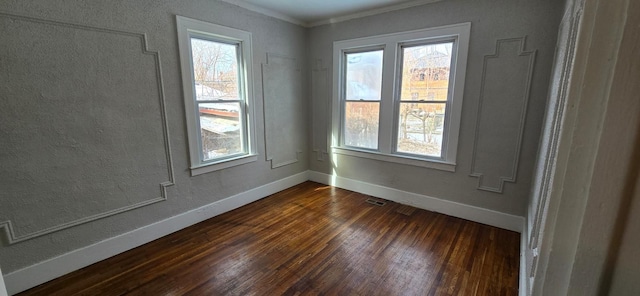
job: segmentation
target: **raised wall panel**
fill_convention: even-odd
[[[312,119],[312,132],[313,130],[312,147],[313,151],[316,155],[316,161],[324,161],[328,154],[329,133],[330,131],[328,117],[329,119],[330,110],[329,106],[330,100],[329,96],[330,92],[328,84],[329,78],[327,69],[323,64],[321,60],[317,60],[314,69],[312,70],[311,83],[312,105],[311,115]],[[320,131],[325,131],[324,133]]]
[[[497,41],[495,54],[485,56],[480,97],[472,162],[471,176],[478,177],[478,189],[500,193],[503,192],[504,182],[516,182],[518,164],[531,83],[536,51],[524,51],[526,37],[521,38],[503,39]]]
[[[305,135],[304,126],[295,123],[305,121],[305,105],[303,101],[303,83],[302,74],[294,58],[268,53],[266,63],[262,65],[264,108],[266,160],[271,162],[271,168],[276,168],[299,162],[298,154],[302,153],[302,143],[298,140]]]
[[[147,49],[146,36],[142,34],[4,14],[0,14],[0,91],[0,179],[4,180],[0,194],[0,228],[4,229],[8,243],[15,243],[165,200],[167,186],[173,185],[173,173],[168,136],[159,54]]]

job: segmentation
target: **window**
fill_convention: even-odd
[[[252,105],[253,90],[250,80],[252,76],[251,47],[251,33],[235,29],[177,16],[178,38],[187,124],[192,176],[257,160]]]
[[[379,112],[380,106],[382,74],[382,50],[376,50],[367,52],[351,52],[345,53],[345,69],[346,75],[345,94],[344,98],[345,104],[345,116],[344,121],[345,129],[345,144],[351,146],[373,149],[377,149],[378,143]]]
[[[469,38],[470,23],[334,42],[334,69],[333,152],[342,154],[454,171],[455,166]]]

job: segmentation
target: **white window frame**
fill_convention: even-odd
[[[333,55],[334,67],[333,74],[332,153],[431,168],[448,171],[455,171],[457,150],[464,90],[471,23],[463,23],[446,26],[389,34],[333,42]],[[407,44],[443,42],[454,39],[454,48],[452,52],[452,64],[443,135],[442,156],[438,157],[411,155],[395,151],[398,129],[399,104],[401,88],[401,45]],[[346,53],[368,48],[384,48],[383,59],[382,82],[378,138],[378,149],[372,150],[344,145],[344,96],[345,70],[344,57]]]
[[[254,93],[252,80],[253,76],[252,61],[252,34],[249,32],[179,16],[176,16],[179,49],[183,87],[183,94],[187,123],[187,134],[189,143],[190,163],[191,175],[193,176],[252,162],[257,160],[255,125],[255,120],[253,108],[253,101]],[[200,127],[198,105],[196,101],[195,83],[191,51],[191,37],[202,39],[239,45],[239,54],[238,69],[241,76],[239,82],[244,103],[243,126],[243,136],[246,142],[244,153],[230,157],[205,161],[202,155],[202,147],[199,129]]]

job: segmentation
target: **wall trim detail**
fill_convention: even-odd
[[[296,149],[292,158],[275,163],[273,154],[272,153],[272,149],[269,149],[269,135],[268,124],[269,118],[267,108],[263,106],[263,116],[265,132],[264,134],[265,140],[265,149],[266,161],[270,162],[271,169],[273,169],[285,166],[299,162],[299,155],[304,152],[300,149]],[[267,53],[266,63],[262,64],[263,101],[267,100],[265,81],[265,72],[268,67],[272,67],[276,65],[287,65],[294,71],[301,72],[296,58],[284,55],[271,53]],[[274,59],[279,59],[288,62],[286,63],[281,63],[273,62]],[[301,98],[293,98],[297,100]],[[300,75],[296,76],[300,78]]]
[[[152,241],[200,222],[227,212],[304,182],[308,180],[308,171],[299,173],[232,196],[149,225],[88,246],[18,270],[5,275],[5,279],[8,292],[12,295],[26,290],[71,272],[108,258]]]
[[[528,284],[529,280],[527,269],[528,264],[527,263],[526,249],[529,233],[528,226],[525,218],[522,225],[522,229],[520,235],[520,250],[519,254],[520,258],[519,271],[519,283],[518,296],[528,296],[529,286]]]
[[[315,62],[315,66],[312,70],[311,90],[312,102],[311,116],[313,120],[312,125],[314,130],[318,127],[323,128],[326,132],[326,136],[324,145],[313,137],[312,140],[312,152],[316,154],[316,160],[322,162],[326,160],[329,154],[330,133],[331,129],[326,116],[331,110],[330,105],[331,99],[329,95],[330,91],[327,87],[330,79],[328,73],[329,73],[327,68],[323,63],[322,59],[317,59]],[[324,107],[324,113],[320,110],[316,109],[318,103],[320,107]],[[323,79],[324,83],[319,85],[318,79]],[[321,115],[317,118],[316,118],[318,114]]]
[[[273,10],[248,3],[241,0],[221,0],[221,1],[244,8],[245,9],[278,19],[297,25],[308,28],[327,24],[331,24],[350,20],[384,13],[392,11],[404,9],[437,2],[444,0],[415,0],[392,5],[388,5],[383,7],[370,9],[317,21],[311,22],[307,22]]]
[[[561,66],[562,70],[559,94],[555,105],[546,107],[554,109],[549,116],[553,116],[551,128],[549,131],[549,146],[543,158],[540,160],[544,162],[544,169],[539,188],[531,191],[538,195],[530,197],[533,199],[538,199],[538,205],[535,211],[533,224],[531,228],[528,247],[532,250],[538,246],[540,229],[547,207],[549,195],[553,186],[553,179],[555,176],[555,165],[557,161],[557,155],[560,143],[561,133],[564,127],[563,122],[567,102],[568,92],[572,71],[572,67],[575,60],[575,54],[579,28],[582,17],[582,7],[574,13],[566,16],[570,18],[569,37],[565,61]]]
[[[519,216],[504,213],[391,188],[313,171],[305,171],[300,173],[284,178],[180,214],[111,238],[96,243],[18,270],[9,273],[4,276],[8,292],[12,295],[26,290],[61,276],[124,252],[185,228],[240,207],[309,180],[390,200],[428,210],[493,226],[525,234],[524,218]],[[520,235],[526,240],[526,235]]]
[[[296,151],[296,157],[290,160],[285,161],[278,163],[274,163],[274,161],[272,157],[268,157],[266,160],[270,162],[271,166],[270,165],[271,169],[275,169],[281,167],[282,167],[299,162],[299,155],[303,153],[303,151],[298,151],[300,150]]]
[[[478,182],[477,189],[487,191],[498,193],[503,193],[504,185],[505,182],[516,182],[518,168],[524,130],[530,93],[537,50],[525,51],[526,40],[526,36],[516,38],[497,39],[494,54],[484,56],[483,71],[481,81],[482,81],[480,93],[479,104],[477,113],[475,134],[474,141],[470,176],[478,178]],[[486,186],[483,182],[485,175],[476,168],[476,164],[478,140],[480,135],[480,124],[482,120],[482,109],[485,98],[484,94],[487,75],[487,62],[491,59],[500,58],[500,49],[502,44],[509,42],[520,42],[520,48],[517,55],[523,57],[529,56],[529,60],[528,71],[522,98],[521,117],[518,124],[518,133],[516,141],[515,153],[513,162],[511,174],[504,176],[499,176],[499,187]]]
[[[397,189],[364,182],[342,177],[335,175],[330,175],[313,171],[309,171],[309,180],[377,197],[435,212],[444,214],[488,225],[521,233],[523,229],[524,218],[519,216],[499,212],[487,209],[424,195],[404,191]]]
[[[9,295],[7,294],[6,285],[5,285],[1,269],[0,272],[0,296],[5,296]]]
[[[310,23],[307,23],[307,27],[314,27],[324,25],[337,23],[370,16],[381,14],[398,10],[406,9],[418,6],[439,2],[444,0],[414,0],[396,4],[357,12],[345,15],[334,17],[324,20],[314,22]]]
[[[41,230],[23,235],[16,235],[14,224],[11,220],[4,221],[0,221],[0,227],[3,231],[8,244],[13,244],[38,237],[86,223],[142,207],[167,200],[167,192],[166,188],[175,184],[173,163],[171,153],[167,117],[166,112],[163,79],[159,52],[148,50],[147,34],[112,29],[88,26],[71,23],[28,17],[0,12],[0,17],[30,22],[96,32],[120,35],[130,37],[137,37],[140,41],[141,54],[153,56],[155,64],[155,73],[158,86],[159,102],[161,113],[164,146],[167,164],[168,181],[160,183],[160,197],[155,198],[116,209],[68,222]]]

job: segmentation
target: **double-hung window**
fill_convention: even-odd
[[[257,160],[252,107],[253,89],[252,91],[251,33],[235,29],[178,16],[177,18],[179,46],[187,124],[192,175],[204,173],[246,163]]]
[[[336,153],[453,171],[455,167],[469,38],[470,23],[334,42],[334,67],[333,152]]]

